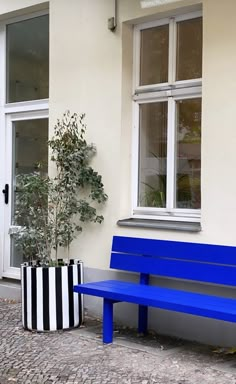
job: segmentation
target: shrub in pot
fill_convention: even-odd
[[[42,173],[42,168],[40,163],[36,172],[29,174],[21,174],[17,176],[17,185],[15,219],[18,230],[14,235],[17,247],[21,248],[25,262],[21,267],[22,293],[22,318],[24,328],[39,331],[64,329],[79,326],[83,316],[83,307],[81,297],[73,294],[73,285],[80,283],[82,279],[82,263],[77,260],[70,260],[70,244],[82,230],[83,223],[88,222],[101,223],[104,217],[97,214],[98,205],[104,203],[107,198],[104,189],[101,176],[91,167],[90,162],[96,151],[94,144],[88,144],[85,138],[86,128],[84,121],[84,115],[71,114],[67,111],[61,120],[57,121],[54,130],[54,135],[48,143],[51,153],[51,164],[55,164],[55,176],[51,177]],[[66,251],[67,256],[66,260],[60,259],[58,254],[61,247]]]

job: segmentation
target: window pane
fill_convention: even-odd
[[[23,21],[7,25],[7,102],[15,102],[48,98],[49,92],[49,19],[48,15],[43,16]]]
[[[138,205],[142,207],[166,207],[166,172],[167,140],[167,102],[161,102],[159,103],[140,104],[140,136],[139,159],[139,198]]]
[[[38,169],[38,165],[40,164],[40,168],[43,173],[47,175],[48,167],[48,119],[33,119],[35,120],[16,121],[14,124],[14,133],[15,135],[13,143],[13,150],[15,161],[15,169],[13,169],[13,174],[17,175],[20,174],[27,174],[33,172]]]
[[[200,209],[201,207],[201,101],[200,97],[195,99],[183,100],[177,102],[177,154],[176,197],[176,204],[177,208]]]
[[[13,157],[12,161],[13,167],[12,171],[13,177],[12,183],[13,185],[13,194],[12,225],[16,224],[14,216],[15,214],[15,205],[17,197],[16,180],[17,175],[22,174],[27,174],[38,170],[38,166],[40,163],[40,171],[42,175],[47,175],[48,171],[48,119],[33,119],[35,120],[16,121],[13,126]],[[11,235],[11,256],[10,263],[11,267],[20,267],[21,263],[24,261],[21,249],[16,245],[14,237]],[[24,225],[24,222],[20,223],[16,223]]]
[[[198,18],[179,22],[177,24],[177,65],[176,80],[183,80],[201,78],[202,76],[202,18]]]
[[[141,46],[140,69],[140,85],[147,85],[168,82],[168,57],[169,35],[169,26],[167,25],[157,27],[148,29],[146,29],[141,31]]]

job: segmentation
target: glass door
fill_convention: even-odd
[[[18,228],[15,218],[15,202],[17,198],[17,176],[20,174],[28,174],[37,171],[40,163],[40,171],[44,174],[48,174],[48,119],[47,112],[41,112],[26,114],[18,116],[14,115],[8,116],[8,121],[6,125],[6,152],[8,159],[6,162],[6,183],[4,189],[5,233],[5,247],[4,258],[3,275],[9,277],[18,277],[20,266],[24,259],[20,249],[16,245],[14,239],[14,234]]]
[[[20,278],[19,267],[23,258],[13,239],[13,234],[16,230],[15,215],[15,202],[17,197],[16,182],[17,176],[22,173],[27,173],[36,170],[37,164],[41,163],[43,172],[47,172],[48,152],[47,154],[49,93],[49,16],[46,10],[15,18],[5,22],[1,22],[0,29],[0,183],[1,187],[0,192],[1,197],[0,202],[0,277]]]

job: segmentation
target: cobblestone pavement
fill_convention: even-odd
[[[27,332],[22,329],[20,319],[20,304],[0,301],[0,384],[13,383],[30,383],[107,384],[198,384],[210,383],[215,384],[236,384],[236,359],[233,355],[229,356],[214,353],[210,347],[175,340],[154,335],[146,338],[137,338],[134,332],[125,329],[115,332],[115,342],[111,345],[103,345],[101,340],[99,323],[89,320],[82,329],[63,332],[40,334]]]

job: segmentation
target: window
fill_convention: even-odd
[[[32,100],[36,100],[48,98],[49,68],[49,15],[41,15],[43,16],[36,17],[21,21],[9,24],[6,27],[7,59],[7,93],[6,98],[8,103]]]
[[[135,27],[135,72],[134,97],[135,131],[134,149],[135,153],[134,166],[134,199],[133,210],[134,216],[184,220],[199,221],[201,204],[201,88],[202,66],[202,18],[200,13],[195,13],[145,24]]]

